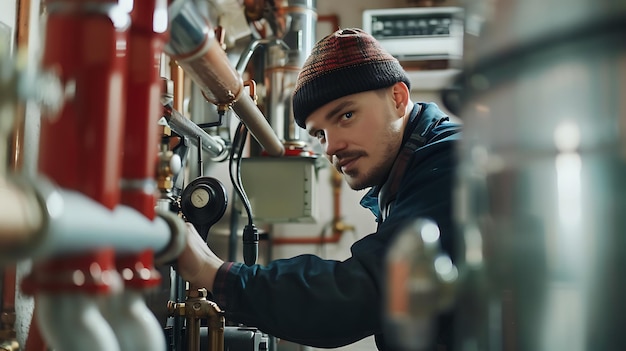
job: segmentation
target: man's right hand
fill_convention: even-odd
[[[212,292],[214,280],[218,269],[224,263],[208,246],[191,223],[186,223],[188,229],[185,248],[178,258],[177,263],[177,271],[181,276],[185,280],[195,287],[203,287]]]

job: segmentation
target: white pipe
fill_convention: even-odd
[[[113,247],[118,254],[142,251],[146,249],[151,249],[158,255],[165,250],[174,252],[167,252],[169,258],[176,257],[182,250],[185,242],[180,240],[186,230],[184,223],[181,219],[175,216],[167,216],[162,212],[160,217],[150,220],[141,213],[130,207],[120,205],[111,210],[79,192],[57,188],[44,179],[40,179],[35,185],[42,200],[47,221],[30,255],[34,260],[62,254],[83,252],[104,247]],[[171,247],[170,242],[176,247]]]
[[[106,303],[103,312],[114,331],[116,335],[122,351],[162,351],[166,350],[166,342],[162,327],[152,312],[146,304],[140,291],[127,287],[125,291],[109,298]]]
[[[51,349],[62,351],[119,351],[120,347],[112,328],[102,315],[100,311],[97,297],[84,294],[69,293],[59,294],[50,294],[40,293],[35,297],[37,320],[42,334]]]
[[[239,118],[246,126],[253,136],[266,151],[270,156],[281,156],[285,153],[284,145],[280,142],[275,133],[257,106],[249,95],[242,93],[238,99],[232,105],[233,109]]]

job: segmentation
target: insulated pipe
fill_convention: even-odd
[[[149,249],[137,254],[119,255],[116,259],[116,267],[124,283],[124,291],[120,294],[113,295],[106,301],[103,313],[113,329],[122,350],[143,351],[166,351],[166,342],[161,325],[144,301],[143,293],[158,287],[161,280],[160,273],[154,269],[152,253]]]
[[[121,350],[114,333],[111,327],[101,314],[99,307],[100,302],[98,298],[90,295],[71,293],[63,294],[41,294],[35,297],[37,320],[41,331],[50,348],[57,350],[78,351],[88,350],[93,351],[114,351]]]
[[[105,302],[106,309],[102,311],[112,328],[119,344],[121,350],[146,351],[166,351],[166,343],[162,327],[146,304],[141,291],[125,289],[121,294],[109,297]]]
[[[245,94],[241,77],[231,65],[226,54],[215,38],[214,31],[206,19],[201,15],[192,2],[178,0],[169,6],[170,24],[170,40],[166,45],[165,50],[184,70],[201,89],[206,100],[218,106],[218,110],[223,111],[232,104],[239,117],[262,147],[272,156],[281,156],[284,152],[284,147],[263,115],[253,102],[251,98]]]
[[[183,250],[186,228],[184,222],[176,216],[168,212],[159,213],[160,217],[150,220],[136,210],[120,204],[113,211],[79,192],[55,188],[43,178],[36,183],[43,206],[43,216],[46,220],[45,225],[29,247],[16,250],[2,246],[0,250],[4,258],[26,253],[34,259],[87,251],[103,247],[114,247],[118,253],[138,252],[147,249],[157,252],[159,262],[166,262],[175,258]]]
[[[122,281],[114,266],[114,251],[110,249],[97,249],[89,252],[57,258],[35,263],[31,272],[22,282],[22,289],[27,294],[35,296],[36,318],[44,338],[51,349],[73,351],[93,350],[98,351],[113,351],[120,350],[120,346],[111,327],[102,314],[100,308],[103,299],[111,295],[121,293]]]
[[[271,127],[255,103],[249,95],[242,93],[238,100],[235,101],[232,106],[234,111],[246,126],[250,132],[270,156],[282,156],[285,151],[283,144],[279,141]]]

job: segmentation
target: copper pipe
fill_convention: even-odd
[[[185,74],[183,69],[174,61],[170,61],[171,76],[173,83],[173,107],[175,110],[183,112],[184,110],[184,82]]]
[[[15,118],[15,122],[13,130],[11,134],[10,164],[12,170],[18,170],[22,168],[23,156],[22,158],[25,121],[24,119],[25,109],[23,103],[18,103],[16,106]]]
[[[223,312],[216,303],[207,299],[208,293],[205,288],[194,288],[192,285],[187,292],[187,300],[183,303],[176,303],[172,301],[168,301],[168,309],[171,316],[177,315],[185,317],[187,325],[187,346],[189,351],[200,351],[200,319],[208,318],[209,342],[209,351],[224,351],[224,340],[225,318]]]
[[[25,121],[25,107],[23,103],[17,103],[15,115],[16,117],[14,127],[11,136],[12,142],[10,162],[13,170],[17,170],[22,168],[23,156],[22,158]],[[29,32],[29,26],[28,28],[31,6],[30,0],[22,0],[18,2],[18,7],[17,11],[18,15],[17,28],[15,35],[17,48],[24,48],[28,46]]]
[[[244,0],[245,14],[248,20],[252,21],[256,21],[262,19],[265,6],[265,0]]]

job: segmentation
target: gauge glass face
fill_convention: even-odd
[[[210,195],[209,193],[206,189],[200,188],[196,188],[192,193],[190,197],[191,202],[193,206],[197,208],[201,208],[207,205],[210,199]]]

